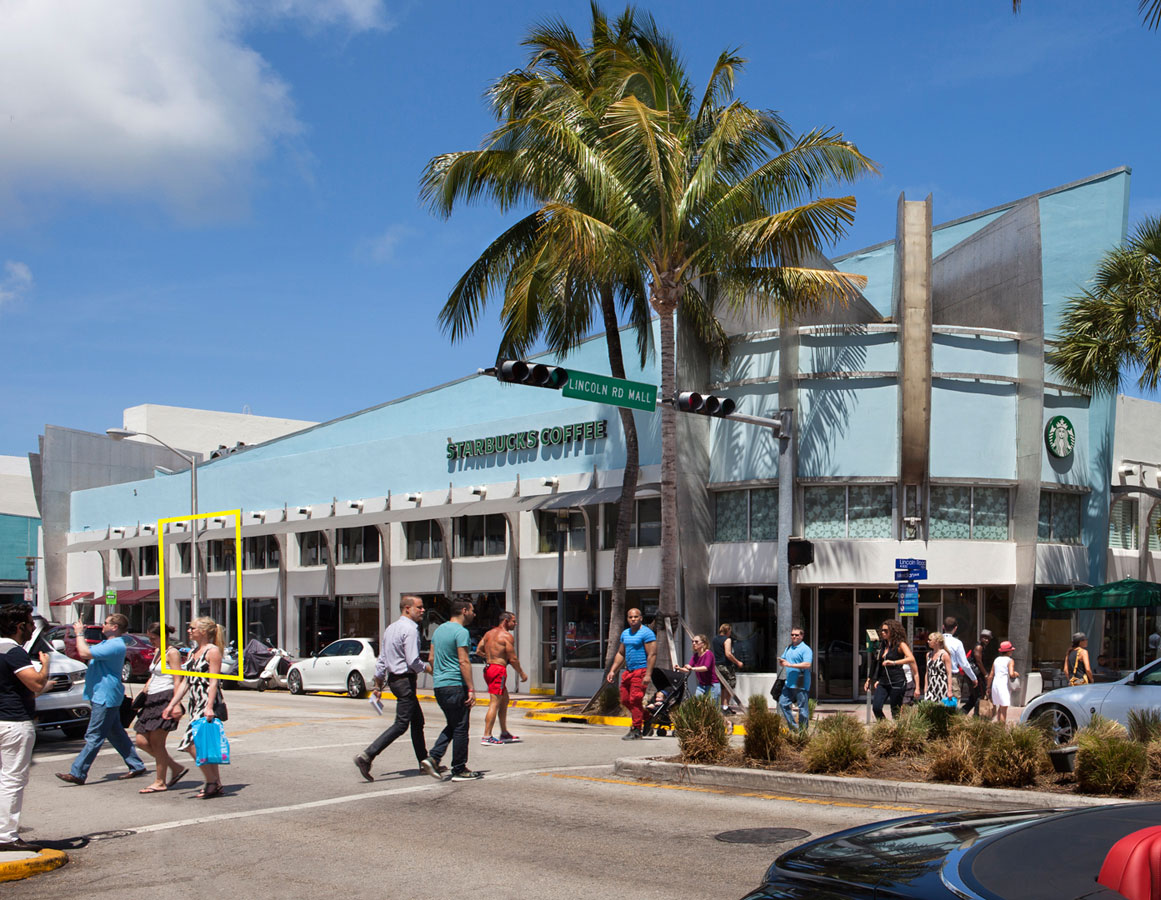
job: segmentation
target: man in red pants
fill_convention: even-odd
[[[629,625],[622,633],[618,650],[612,666],[607,675],[607,682],[613,684],[619,668],[624,664],[625,668],[620,681],[620,696],[622,704],[630,709],[632,724],[630,731],[624,736],[623,740],[641,739],[644,720],[644,705],[645,685],[650,682],[656,658],[656,636],[650,628],[642,624],[642,612],[634,607],[628,611],[627,618]]]

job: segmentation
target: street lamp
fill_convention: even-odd
[[[178,450],[154,435],[122,428],[108,428],[105,433],[116,442],[131,437],[144,437],[149,438],[177,455],[190,464],[191,480],[191,525],[190,529],[191,539],[190,554],[191,584],[191,617],[197,617],[200,612],[198,597],[197,534],[198,491],[197,482],[197,457]],[[160,561],[160,565],[164,566],[164,561]]]
[[[558,556],[557,620],[557,654],[556,677],[556,693],[558,697],[563,696],[563,671],[566,648],[565,634],[566,606],[564,591],[564,551],[570,525],[570,510],[560,508],[557,512],[556,523],[556,537]]]

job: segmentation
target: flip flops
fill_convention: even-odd
[[[188,767],[182,769],[170,778],[167,784],[167,788],[172,788],[186,775],[189,770]]]

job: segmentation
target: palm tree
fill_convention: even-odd
[[[1161,377],[1161,217],[1148,217],[1140,223],[1134,233],[1123,245],[1108,252],[1099,264],[1092,287],[1070,300],[1063,317],[1058,344],[1045,357],[1067,383],[1096,392],[1114,392],[1124,384],[1126,370],[1140,369],[1138,384],[1142,389],[1155,390]]]
[[[619,28],[588,49],[600,62],[600,83],[589,93],[575,90],[567,77],[550,76],[546,90],[526,106],[510,105],[511,114],[465,172],[455,172],[463,153],[434,158],[425,175],[425,194],[431,199],[442,189],[443,207],[487,193],[504,206],[527,200],[541,204],[520,233],[506,232],[504,257],[511,262],[506,289],[509,298],[545,283],[644,284],[660,325],[661,397],[675,397],[675,320],[678,316],[723,358],[726,342],[714,314],[724,304],[753,306],[760,312],[785,313],[846,298],[864,279],[807,265],[824,245],[843,236],[854,217],[854,197],[816,197],[821,187],[877,171],[877,167],[840,134],[819,129],[796,137],[777,113],[753,109],[733,97],[734,78],[745,62],[731,51],[720,54],[700,95],[694,92],[671,38],[659,31],[652,19],[629,10],[618,21]],[[676,613],[677,543],[676,474],[676,412],[671,403],[662,407],[662,514],[660,614],[671,622]],[[667,663],[667,644],[662,640],[658,665]]]

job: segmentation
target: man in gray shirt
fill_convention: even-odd
[[[421,671],[431,672],[431,667],[420,660],[418,623],[423,619],[424,609],[422,598],[412,595],[404,595],[400,601],[400,616],[384,632],[381,651],[376,665],[374,697],[380,699],[384,682],[396,699],[396,713],[394,723],[354,759],[354,764],[366,782],[375,780],[370,768],[374,759],[397,738],[410,729],[413,748],[418,762],[423,763],[428,755],[423,731],[424,718],[416,693],[417,674]]]

